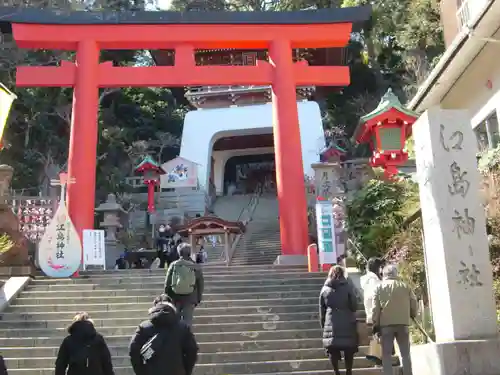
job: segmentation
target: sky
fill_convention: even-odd
[[[171,1],[172,0],[156,0],[157,4],[158,7],[162,10],[167,10],[169,8]]]

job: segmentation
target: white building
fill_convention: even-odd
[[[500,0],[441,0],[442,18],[447,48],[445,53],[410,103],[408,108],[421,112],[432,106],[439,105],[444,109],[465,109],[469,111],[470,123],[477,136],[479,150],[495,147],[499,142],[500,87]]]
[[[222,195],[224,190],[224,175],[226,163],[233,157],[239,156],[275,154],[272,139],[272,103],[261,104],[237,106],[221,108],[198,109],[190,112],[186,115],[183,130],[180,156],[192,161],[198,164],[198,182],[201,187],[207,187],[211,178],[216,190],[217,195]],[[311,164],[318,162],[320,150],[324,148],[325,142],[321,115],[318,103],[304,100],[298,103],[298,108],[304,172],[309,175],[313,175]],[[221,145],[226,140],[226,146]]]

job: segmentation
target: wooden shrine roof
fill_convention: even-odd
[[[214,216],[203,216],[203,217],[192,219],[188,223],[183,225],[176,228],[176,232],[182,236],[186,236],[190,234],[210,234],[211,230],[214,233],[221,233],[227,231],[230,233],[240,234],[245,232],[245,225],[241,222],[235,222],[227,221],[221,218]]]
[[[360,27],[371,18],[371,6],[362,7],[334,8],[327,9],[279,12],[246,12],[212,11],[176,12],[166,11],[128,11],[110,12],[64,11],[56,9],[47,9],[12,7],[0,7],[0,26],[3,32],[7,32],[11,23],[38,24],[65,25],[97,25],[140,24],[145,25],[178,24],[193,25],[222,24],[226,25],[235,24],[258,25],[273,24],[290,25],[348,23],[352,23],[354,27]]]

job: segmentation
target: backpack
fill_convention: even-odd
[[[193,293],[196,283],[196,279],[195,270],[187,265],[184,260],[180,260],[172,263],[172,289],[175,294],[182,295],[188,295]]]

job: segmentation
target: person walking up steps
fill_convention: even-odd
[[[200,265],[196,264],[191,258],[191,247],[188,243],[183,243],[178,246],[178,251],[180,259],[172,263],[168,268],[165,281],[165,294],[169,296],[174,303],[179,313],[182,320],[189,326],[191,326],[193,317],[194,309],[202,300],[204,285],[203,274]]]
[[[149,319],[140,324],[131,340],[129,347],[129,353],[131,364],[136,375],[191,375],[197,359],[198,347],[195,338],[188,325],[180,321],[175,306],[168,302],[167,295],[162,295],[154,300],[154,305],[149,311]]]
[[[410,355],[409,325],[415,317],[417,313],[417,302],[416,297],[412,290],[402,281],[398,278],[398,271],[396,265],[386,265],[383,270],[383,278],[382,283],[375,288],[372,308],[371,317],[367,317],[367,321],[373,321],[373,334],[380,334],[382,347],[382,355],[383,371],[384,375],[392,375],[393,371],[392,354],[394,346],[394,339],[396,339],[399,348],[402,361],[403,375],[412,375],[412,365]]]
[[[352,285],[345,277],[343,268],[339,266],[335,266],[330,268],[327,279],[321,291],[319,299],[320,324],[323,329],[323,345],[326,350],[333,367],[335,375],[340,375],[339,362],[341,359],[341,352],[344,352],[346,375],[351,375],[353,366],[354,356],[358,349],[358,340],[356,316],[357,304],[357,299]]]
[[[76,315],[68,329],[69,335],[63,339],[57,355],[55,366],[55,375],[114,375],[110,352],[108,347],[102,335],[96,332],[93,322],[85,311]]]

